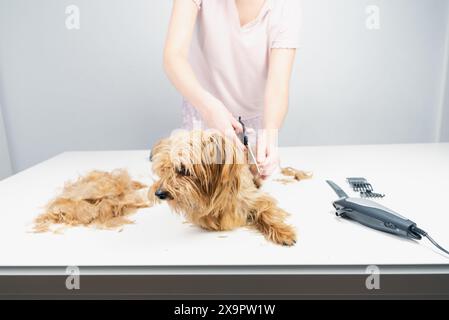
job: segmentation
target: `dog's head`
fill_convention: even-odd
[[[175,211],[198,216],[208,215],[230,205],[230,201],[240,188],[241,171],[246,164],[243,150],[239,149],[234,142],[219,133],[210,131],[178,131],[169,137],[158,142],[152,149],[152,171],[161,178],[153,186],[150,191],[159,200],[167,200],[169,204]]]

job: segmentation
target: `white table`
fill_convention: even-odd
[[[314,172],[314,179],[286,185],[270,180],[263,188],[278,200],[281,207],[292,213],[289,222],[298,228],[299,240],[296,246],[288,248],[269,243],[257,232],[244,228],[230,232],[217,233],[204,231],[185,222],[183,218],[171,212],[166,204],[141,210],[132,217],[136,224],[125,226],[121,232],[86,228],[68,228],[62,235],[49,233],[39,234],[31,233],[32,222],[49,199],[53,198],[65,181],[75,179],[93,169],[110,170],[117,168],[127,168],[134,179],[150,184],[153,179],[148,159],[149,151],[72,152],[64,153],[0,182],[0,242],[2,247],[0,257],[0,275],[37,274],[59,274],[64,266],[80,266],[85,274],[318,274],[363,274],[367,265],[378,265],[383,273],[420,274],[449,273],[449,259],[425,240],[419,242],[402,239],[336,217],[331,203],[337,197],[324,180],[331,179],[353,195],[345,180],[348,176],[364,176],[372,183],[376,191],[385,193],[386,197],[377,201],[414,221],[445,247],[449,247],[449,211],[447,204],[449,193],[449,144],[407,144],[403,145],[372,145],[281,148],[282,165]]]

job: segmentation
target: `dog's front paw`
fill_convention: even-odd
[[[278,244],[285,246],[292,246],[296,244],[297,238],[294,228],[288,225],[278,225],[274,227],[271,233],[271,235],[270,240]]]

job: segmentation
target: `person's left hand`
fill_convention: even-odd
[[[262,179],[267,179],[270,175],[274,173],[279,166],[280,160],[278,151],[277,136],[277,130],[259,130],[257,137],[257,156],[256,156]]]

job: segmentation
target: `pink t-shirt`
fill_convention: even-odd
[[[234,0],[191,0],[196,3],[199,9],[196,28],[190,55],[190,62],[197,77],[202,86],[222,102],[235,117],[242,116],[251,127],[259,128],[264,105],[264,95],[268,69],[269,54],[271,48],[298,48],[300,44],[300,25],[301,19],[300,0],[267,0],[256,19],[241,27],[238,11]],[[185,128],[191,129],[197,122],[201,123],[201,118],[196,110],[188,101],[184,100],[183,107],[183,124]]]

